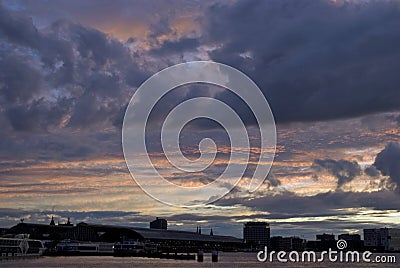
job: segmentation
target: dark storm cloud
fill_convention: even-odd
[[[383,175],[389,176],[391,181],[397,185],[397,190],[400,191],[400,143],[391,142],[378,154],[373,165],[379,170],[380,170]]]
[[[294,1],[239,1],[232,5],[216,4],[211,7],[207,16],[208,20],[206,31],[208,42],[215,44],[218,48],[210,52],[210,57],[214,60],[229,64],[245,72],[260,86],[271,105],[278,122],[320,120],[345,117],[352,117],[382,111],[400,110],[400,77],[398,73],[400,66],[400,3],[396,1],[340,1],[336,2],[318,0]]]
[[[32,101],[28,106],[22,105],[14,105],[7,110],[6,114],[14,130],[19,131],[39,131],[46,130],[50,126],[57,126],[60,122],[63,116],[69,112],[69,100],[64,99],[60,99],[57,104],[57,105],[47,102],[42,98],[41,99]]]
[[[314,161],[314,168],[316,168],[321,167],[321,168],[326,170],[333,175],[338,178],[338,189],[346,183],[351,181],[357,176],[361,174],[361,169],[358,163],[354,161],[340,160],[337,161],[332,159],[328,159],[320,160],[322,159],[318,159]]]
[[[157,1],[159,0],[137,0],[133,1],[125,0],[104,1],[88,0],[83,2],[79,0],[59,1],[54,1],[8,0],[4,0],[5,5],[11,8],[17,9],[33,19],[40,27],[45,27],[49,25],[53,22],[63,18],[96,28],[106,28],[108,31],[111,25],[118,33],[112,32],[122,38],[135,32],[131,25],[141,25],[150,26],[155,33],[168,33],[169,29],[164,25],[169,25],[169,19],[189,16],[193,16],[193,12],[197,12],[203,9],[211,3],[207,1],[195,0],[191,1],[183,0]],[[122,33],[118,32],[122,30]]]
[[[64,40],[54,37],[56,36],[41,34],[33,24],[31,19],[21,16],[16,16],[8,11],[2,6],[0,6],[0,37],[11,43],[17,44],[21,46],[26,47],[39,51],[43,62],[49,64],[53,63],[58,59],[63,60],[65,64],[69,64],[72,57],[72,49]]]
[[[44,29],[38,29],[28,17],[21,12],[8,11],[0,2],[0,111],[1,136],[0,147],[0,155],[5,159],[36,159],[40,160],[91,159],[93,155],[100,156],[121,156],[120,139],[118,132],[120,125],[116,123],[134,90],[149,75],[139,67],[137,56],[133,54],[124,44],[108,36],[103,32],[64,20],[57,20]]]
[[[9,167],[13,167],[13,162],[24,160],[24,161],[33,159],[39,161],[46,161],[83,160],[87,161],[105,157],[116,158],[123,159],[119,134],[114,132],[92,131],[83,131],[72,133],[68,132],[44,133],[21,133],[5,135],[0,140],[0,156],[3,160],[8,160]],[[29,173],[24,175],[29,177]],[[67,168],[66,173],[69,173]]]
[[[232,65],[242,70],[252,77],[265,93],[279,122],[329,119],[339,117],[347,117],[399,108],[397,68],[400,61],[400,54],[396,48],[400,43],[400,34],[396,26],[400,25],[399,4],[393,1],[362,3],[333,4],[328,1],[264,1],[241,1],[231,5],[215,4],[206,13],[208,21],[203,30],[203,38],[183,37],[174,41],[166,40],[151,49],[148,54],[167,57],[185,51],[194,51],[203,44],[220,47],[209,52],[212,58]],[[58,114],[50,108],[58,105],[57,99],[67,94],[69,101],[62,114],[68,113],[71,117],[68,126],[76,128],[88,127],[93,124],[107,122],[120,127],[121,109],[126,103],[126,88],[136,86],[147,77],[135,63],[135,59],[124,45],[99,31],[64,21],[56,21],[44,31],[38,30],[30,19],[13,14],[1,7],[1,35],[8,45],[1,47],[5,55],[21,47],[26,50],[23,55],[13,55],[11,59],[2,59],[5,65],[15,61],[9,72],[23,78],[18,82],[9,75],[2,78],[7,86],[16,90],[5,89],[7,99],[23,98],[31,100],[33,92],[56,87],[59,92],[54,94],[56,103],[46,103],[47,108],[38,110]],[[170,17],[167,15],[152,23],[150,37],[155,39],[162,34],[171,34]],[[249,109],[239,103],[232,94],[222,93],[220,97],[233,107],[251,123],[255,120]],[[19,127],[18,117],[31,114],[29,108],[12,119],[11,125],[17,130],[29,130]],[[24,85],[12,86],[17,83],[29,83],[31,90],[24,90]],[[53,121],[51,126],[57,125],[63,117],[59,116]],[[121,2],[119,6],[111,9],[116,11],[127,5]],[[89,5],[83,5],[81,11],[91,9]],[[70,12],[78,12],[77,7],[70,7]],[[34,14],[40,14],[40,8],[35,8]],[[104,10],[106,6],[100,6],[95,9]],[[18,59],[26,64],[18,65]],[[22,117],[21,122],[29,121]],[[32,58],[32,50],[36,57]]]
[[[85,128],[101,123],[112,121],[121,108],[126,102],[132,91],[147,76],[139,68],[128,48],[118,41],[107,36],[100,31],[65,21],[58,21],[49,26],[45,31],[38,30],[33,24],[31,20],[16,13],[11,13],[0,5],[0,37],[2,42],[0,59],[1,79],[0,103],[12,127],[17,131],[46,130],[51,127],[58,127],[66,116],[71,116],[67,126],[74,128]]]
[[[0,70],[1,68],[0,77],[1,81],[3,82],[1,94],[5,101],[15,102],[20,100],[25,101],[31,98],[33,94],[39,91],[43,83],[41,73],[27,62],[26,62],[24,57],[18,56],[14,54],[9,54],[7,55],[2,55],[0,58]]]
[[[367,167],[364,171],[368,176],[373,177],[377,177],[382,174],[381,173],[374,165]]]
[[[249,198],[243,198],[237,197],[221,199],[215,203],[216,205],[227,206],[236,205],[240,204],[256,211],[267,211],[271,213],[269,217],[276,218],[284,218],[289,216],[293,217],[325,215],[337,215],[341,213],[336,209],[351,208],[358,208],[362,207],[371,208],[378,210],[398,210],[400,206],[400,200],[397,194],[391,191],[385,191],[365,192],[346,192],[340,191],[323,193],[312,196],[299,196],[290,192],[285,192],[271,196],[264,196]],[[349,213],[347,210],[342,213]]]

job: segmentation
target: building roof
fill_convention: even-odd
[[[135,228],[130,228],[141,235],[145,239],[171,240],[180,240],[203,241],[217,242],[234,243],[241,243],[243,240],[230,236],[224,236],[200,234],[193,232],[182,231],[170,230],[155,229]]]
[[[156,229],[141,228],[135,227],[113,226],[82,223],[77,224],[81,225],[94,228],[99,231],[103,231],[121,229],[126,229],[134,232],[144,239],[165,240],[185,240],[209,242],[235,243],[242,243],[242,240],[238,238],[230,236],[225,236],[200,234],[193,232],[172,230]]]
[[[265,227],[269,227],[269,223],[267,222],[246,222],[245,225],[245,227],[254,227],[252,226],[258,227],[260,226]]]
[[[11,230],[12,230],[20,228],[35,228],[43,230],[43,229],[52,230],[62,230],[71,229],[73,228],[72,224],[71,226],[61,225],[51,225],[47,224],[29,223],[20,223],[8,229]]]
[[[32,228],[46,232],[53,230],[62,231],[72,230],[75,228],[80,226],[94,229],[94,231],[99,232],[105,232],[130,233],[139,238],[153,240],[179,240],[184,241],[186,240],[195,241],[225,243],[242,243],[242,239],[230,236],[211,235],[205,234],[201,234],[193,232],[172,230],[143,228],[122,226],[101,225],[97,224],[89,224],[82,222],[75,227],[71,226],[47,225],[43,224],[27,223],[20,223],[10,229],[16,231],[22,228]]]

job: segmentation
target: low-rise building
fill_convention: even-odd
[[[344,240],[347,242],[347,246],[346,249],[349,250],[353,250],[362,251],[364,247],[364,242],[365,241],[361,240],[361,236],[358,234],[341,234],[337,236],[339,240]]]
[[[271,250],[280,251],[303,251],[305,248],[306,241],[303,239],[295,236],[291,237],[289,237],[275,236],[270,239],[270,242]]]

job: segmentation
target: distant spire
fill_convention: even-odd
[[[199,228],[199,234],[201,234],[201,225]]]
[[[68,225],[72,224],[70,222],[70,217],[68,217],[67,225]]]
[[[198,235],[199,231],[199,226],[197,226],[196,234],[197,233]]]
[[[213,236],[213,231],[211,227],[210,236]]]
[[[56,225],[55,224],[53,216],[52,216],[50,224],[52,226]]]

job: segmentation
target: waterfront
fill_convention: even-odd
[[[93,256],[54,257],[43,257],[34,259],[14,260],[0,261],[0,267],[115,267],[200,267],[287,267],[322,267],[320,265],[332,267],[399,267],[400,254],[385,254],[396,256],[397,263],[392,264],[374,263],[331,263],[327,261],[320,263],[280,263],[276,261],[262,263],[257,261],[256,253],[228,253],[220,252],[219,257],[219,263],[211,263],[211,254],[205,254],[203,263],[199,263],[195,261],[181,260],[158,259],[135,257],[129,257]]]

